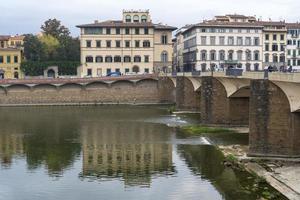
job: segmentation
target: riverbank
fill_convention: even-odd
[[[231,167],[236,167],[245,170],[254,175],[264,180],[271,186],[283,195],[289,199],[294,200],[300,200],[300,159],[285,159],[265,158],[247,157],[248,145],[220,145],[216,144],[216,147],[224,154],[225,158],[224,165]],[[191,126],[186,127],[182,127],[182,130],[192,135],[201,135],[218,134],[222,130],[229,133],[246,133],[247,128],[221,128],[211,127]],[[208,129],[207,133],[204,132]]]

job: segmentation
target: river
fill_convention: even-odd
[[[93,200],[97,199],[108,200],[122,199],[127,200],[141,200],[146,199],[165,200],[191,199],[212,200],[259,199],[266,189],[272,193],[276,191],[266,186],[257,190],[251,189],[255,183],[255,178],[245,172],[223,166],[224,156],[213,144],[247,144],[248,138],[247,134],[220,134],[216,137],[206,138],[198,136],[191,137],[181,133],[174,127],[198,123],[198,115],[171,115],[166,107],[153,106],[141,107],[116,106],[62,107],[22,107],[0,108],[0,159],[1,163],[0,178],[0,200],[70,200]]]

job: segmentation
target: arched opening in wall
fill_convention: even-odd
[[[18,72],[14,72],[14,78],[17,79],[19,78],[19,73]]]
[[[0,79],[4,79],[5,78],[4,73],[5,75],[5,71],[2,69],[0,69]]]
[[[251,64],[250,63],[246,63],[246,71],[251,71]]]
[[[210,69],[211,71],[215,71],[216,65],[215,63],[211,63],[210,65]]]
[[[55,71],[53,69],[49,69],[47,72],[47,77],[50,78],[55,78]]]
[[[139,73],[140,72],[140,68],[137,66],[133,66],[132,71],[135,73]]]
[[[241,69],[242,68],[242,64],[240,63],[239,63],[236,65],[238,66],[236,67]]]
[[[257,63],[254,64],[254,69],[255,71],[259,71],[259,64]]]

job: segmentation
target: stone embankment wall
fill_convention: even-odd
[[[6,87],[0,87],[0,105],[4,106],[7,105],[31,105],[74,104],[98,104],[105,103],[136,104],[154,104],[163,102],[161,96],[161,92],[159,92],[159,81],[154,79],[144,79],[136,82],[134,82],[127,80],[120,80],[112,83],[98,82],[93,82],[86,85],[83,85],[75,83],[69,83],[59,86],[48,84],[40,84],[32,86],[17,84]]]

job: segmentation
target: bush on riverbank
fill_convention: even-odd
[[[192,126],[188,126],[182,127],[182,129],[183,131],[188,133],[192,135],[210,134],[225,133],[233,133],[236,131],[224,128],[214,127],[210,127],[199,125],[190,125]]]

